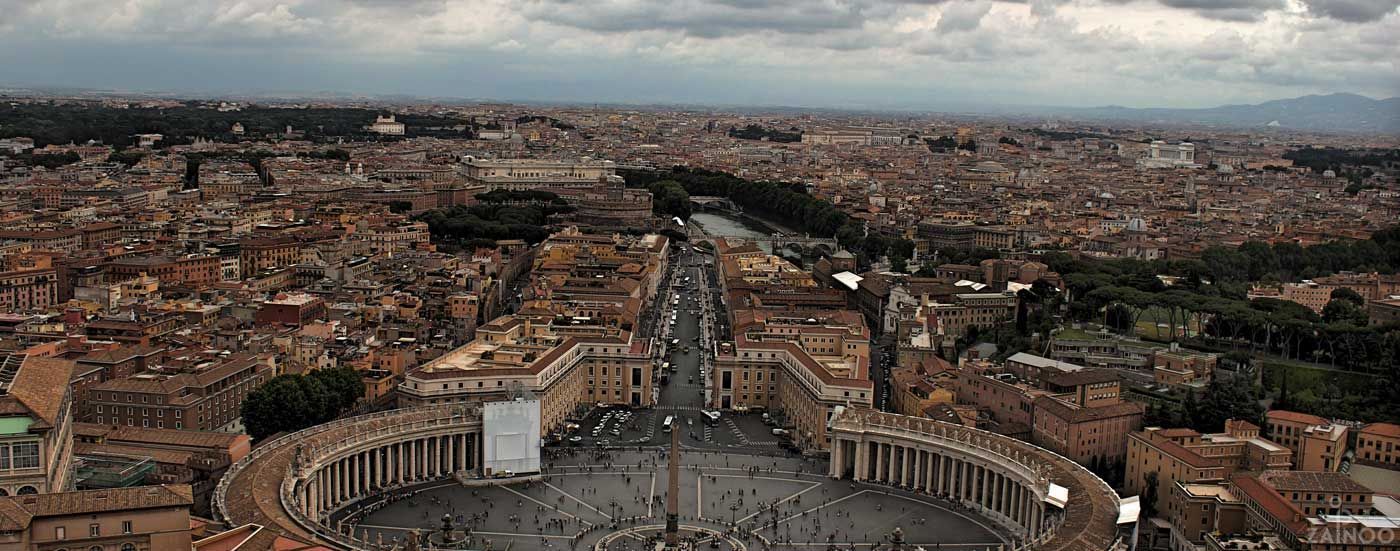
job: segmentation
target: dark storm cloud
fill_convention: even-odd
[[[1191,11],[1203,17],[1225,21],[1234,21],[1243,22],[1260,20],[1268,11],[1278,10],[1284,7],[1284,0],[1159,0],[1161,4],[1169,7]]]
[[[675,0],[658,2],[614,0],[601,1],[537,0],[527,4],[527,15],[534,20],[598,32],[615,33],[642,31],[668,31],[706,38],[741,35],[763,30],[787,33],[806,34],[858,28],[866,21],[865,6],[847,2],[725,0],[714,2]]]
[[[0,0],[0,85],[19,83],[170,89],[248,90],[250,81],[264,88],[534,99],[812,104],[828,105],[909,98],[971,97],[1049,103],[1118,103],[1178,106],[1244,102],[1342,90],[1385,96],[1396,95],[1400,26],[1395,0],[775,0],[145,0]]]
[[[1354,23],[1362,23],[1375,21],[1396,13],[1400,5],[1400,0],[1303,0],[1309,11],[1318,15],[1342,21]]]

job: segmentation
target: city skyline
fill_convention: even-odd
[[[1400,32],[1397,2],[1239,0],[1204,3],[1179,0],[1079,2],[771,2],[711,1],[574,3],[570,2],[259,2],[181,4],[179,10],[161,9],[161,3],[132,3],[116,11],[83,9],[80,2],[9,1],[0,28],[0,65],[7,68],[6,86],[51,86],[204,92],[339,93],[539,101],[955,110],[992,106],[1103,106],[1198,108],[1342,92],[1386,99],[1400,89],[1393,61],[1400,49],[1390,38]]]

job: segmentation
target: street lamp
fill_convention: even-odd
[[[737,502],[731,504],[729,508],[731,511],[731,524],[733,524],[737,521],[735,520],[739,506]]]

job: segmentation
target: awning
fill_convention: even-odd
[[[1116,524],[1129,524],[1136,523],[1139,518],[1141,510],[1140,496],[1134,496],[1120,500],[1118,518]]]
[[[1051,483],[1044,501],[1058,507],[1063,509],[1067,503],[1069,495],[1068,488]]]

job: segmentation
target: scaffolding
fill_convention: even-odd
[[[144,485],[148,476],[155,471],[156,465],[152,458],[146,457],[111,454],[88,454],[75,457],[73,469],[77,488],[81,490],[131,487]]]

